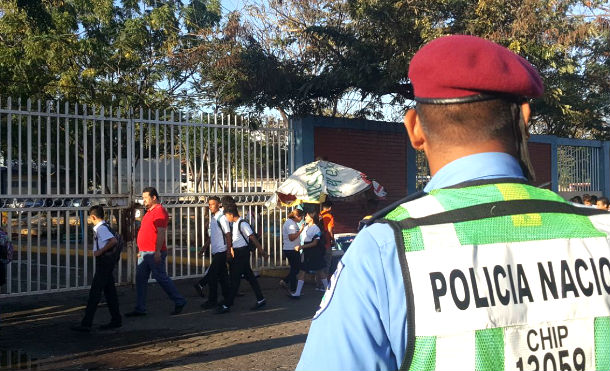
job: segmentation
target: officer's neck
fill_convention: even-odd
[[[427,143],[424,146],[424,151],[428,160],[431,176],[434,176],[436,172],[449,163],[466,156],[482,153],[491,152],[500,152],[509,154],[517,158],[515,149],[509,150],[504,142],[498,141],[485,141],[483,142],[470,143],[466,145],[436,145]]]

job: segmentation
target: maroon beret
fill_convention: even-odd
[[[500,97],[519,100],[541,96],[544,90],[542,81],[537,71],[528,61],[504,47],[490,41],[474,36],[454,35],[438,38],[428,43],[415,54],[411,61],[408,74],[414,90],[415,101],[422,103],[440,104],[461,103],[492,99]]]

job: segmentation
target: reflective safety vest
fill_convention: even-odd
[[[401,370],[510,370],[555,371],[610,370],[610,215],[607,211],[573,206],[553,192],[509,181],[502,183],[496,179],[493,184],[478,182],[461,187],[433,190],[428,195],[402,204],[391,211],[380,221],[391,226],[396,236],[406,295],[408,336],[407,347]]]

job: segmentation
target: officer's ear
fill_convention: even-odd
[[[404,124],[408,134],[411,144],[415,150],[424,150],[424,144],[426,140],[425,134],[420,120],[415,109],[409,109],[406,113],[404,119]]]
[[[529,121],[531,117],[531,108],[529,102],[525,102],[520,105],[521,115],[522,116],[525,127],[525,131],[527,135],[527,139],[529,139],[529,132],[528,127]]]

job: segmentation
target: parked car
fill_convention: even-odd
[[[335,244],[332,248],[332,254],[331,265],[329,268],[329,274],[333,274],[336,269],[338,263],[353,241],[356,237],[356,233],[340,233],[335,235]]]

